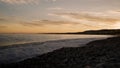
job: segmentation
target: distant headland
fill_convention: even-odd
[[[42,33],[45,34],[89,34],[102,35],[120,35],[120,29],[103,29],[101,30],[89,30],[82,32],[73,32],[61,33]]]

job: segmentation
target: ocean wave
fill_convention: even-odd
[[[18,44],[10,46],[4,46],[0,47],[0,59],[1,57],[0,62],[0,64],[12,63],[16,62],[29,58],[39,55],[45,53],[50,52],[57,49],[64,47],[75,47],[82,46],[87,43],[91,41],[96,40],[96,38],[92,38],[92,39],[90,38],[88,39],[70,39],[62,40],[52,41],[40,42],[30,43],[22,44]]]

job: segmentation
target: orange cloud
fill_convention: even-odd
[[[6,28],[8,26],[0,25],[0,28]]]
[[[116,18],[114,18],[106,16],[95,16],[94,14],[82,13],[57,13],[56,15],[64,17],[65,16],[66,16],[77,19],[84,20],[97,22],[101,22],[101,23],[103,22],[106,23],[104,22],[109,23],[114,23],[118,21],[120,21],[120,19]]]
[[[107,28],[115,27],[113,26],[119,23],[120,23],[120,18],[119,20],[120,15],[119,11],[113,11],[115,12],[111,11],[113,12],[109,11],[105,11],[107,12],[82,12],[74,13],[76,12],[71,13],[69,12],[59,13],[55,13],[51,14],[51,16],[55,16],[63,18],[70,21],[77,22],[82,23],[80,24],[85,24],[93,26],[104,27],[109,27]]]
[[[8,21],[8,20],[4,18],[0,18],[0,21],[4,22],[2,21]]]
[[[52,25],[56,26],[54,25],[71,25],[80,24],[76,22],[64,21],[59,21],[47,20],[39,20],[37,21],[25,22],[23,22],[19,23],[25,26],[36,26],[40,27],[41,26]]]

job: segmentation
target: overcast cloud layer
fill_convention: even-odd
[[[42,0],[0,0],[2,2],[10,4],[40,4],[38,3]],[[57,0],[43,0],[46,1],[51,1],[55,2]]]
[[[0,33],[9,32],[60,32],[58,31],[64,32],[68,31],[70,32],[90,30],[103,29],[119,29],[120,27],[120,0],[0,0]],[[35,28],[30,28],[33,27]],[[62,29],[59,29],[60,28]]]

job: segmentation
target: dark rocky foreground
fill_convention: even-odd
[[[102,40],[98,40],[88,43],[87,46],[82,47],[66,48],[62,48],[58,50],[56,50],[52,52],[38,56],[39,57],[32,58],[16,63],[5,65],[1,65],[1,67],[0,68],[120,68],[120,37],[113,37],[115,38],[110,38]]]

